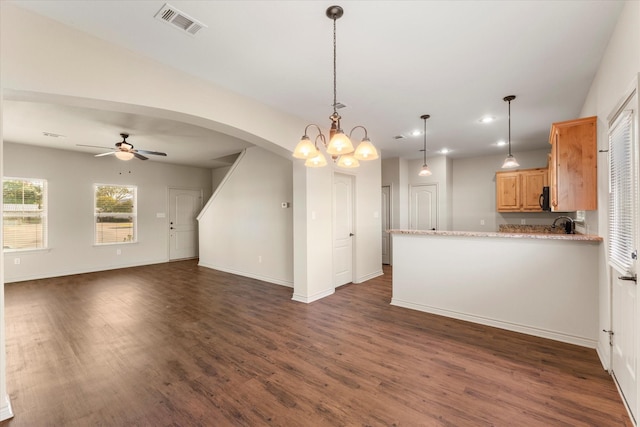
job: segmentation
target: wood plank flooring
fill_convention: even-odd
[[[362,284],[340,287],[334,295],[308,305],[291,301],[292,289],[199,267],[194,260],[5,285],[6,312],[7,385],[16,417],[0,426],[475,426],[632,426],[610,376],[604,371],[593,350],[391,306],[391,274],[387,267],[384,276]]]

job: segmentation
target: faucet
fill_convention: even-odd
[[[551,227],[552,228],[556,228],[556,223],[560,220],[564,219],[565,221],[565,230],[566,234],[574,234],[575,232],[575,226],[574,221],[571,217],[565,216],[558,216],[554,221]]]

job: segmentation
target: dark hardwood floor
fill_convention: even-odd
[[[610,376],[603,370],[594,350],[390,306],[391,291],[390,270],[385,268],[385,276],[362,284],[340,287],[334,295],[308,305],[291,301],[292,289],[199,267],[194,260],[12,284],[5,286],[7,367],[7,385],[16,417],[0,426],[264,426],[632,426]]]

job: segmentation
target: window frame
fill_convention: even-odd
[[[9,253],[35,251],[49,250],[48,237],[48,211],[49,207],[48,198],[48,181],[43,178],[36,178],[14,177],[4,176],[6,177],[2,177],[3,189],[2,219],[3,225],[3,253]],[[42,201],[41,199],[42,209],[38,215],[28,215],[34,217],[40,217],[42,226],[41,246],[35,246],[20,248],[9,248],[4,246],[7,239],[7,234],[4,229],[6,222],[7,214],[6,207],[10,204],[4,203],[4,183],[9,180],[36,183],[40,184],[42,193]],[[17,212],[25,212],[23,211],[14,211]]]
[[[94,217],[93,222],[93,246],[100,246],[117,245],[136,244],[138,241],[138,229],[137,206],[138,189],[136,185],[122,184],[111,184],[95,183],[93,186],[93,213]],[[97,201],[98,189],[101,187],[108,187],[125,188],[131,190],[133,194],[132,208],[132,212],[98,212]],[[120,218],[125,217],[132,217],[132,232],[130,240],[114,241],[98,241],[98,237],[99,233],[98,226],[100,216],[106,214],[112,217]]]

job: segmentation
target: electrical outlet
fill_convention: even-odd
[[[20,265],[21,261],[21,259],[19,258],[14,258],[14,264],[16,265]]]
[[[520,224],[522,225],[526,225],[526,219],[521,219],[521,220]]]
[[[485,224],[485,220],[483,219],[480,220],[480,225],[484,226]]]
[[[260,254],[258,257],[258,262],[261,263],[262,263],[262,257]]]
[[[121,249],[117,249],[116,252],[117,255],[121,255]]]

